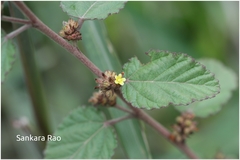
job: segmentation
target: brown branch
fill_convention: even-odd
[[[104,121],[104,126],[114,125],[115,124],[124,120],[134,117],[132,114],[131,114],[118,118],[109,120],[105,122]]]
[[[99,77],[102,77],[102,71],[93,64],[79,49],[75,47],[70,44],[57,34],[48,27],[33,14],[29,9],[23,2],[18,1],[14,3],[16,4],[16,6],[32,21],[33,25],[33,27],[37,28],[39,30],[52,39],[68,51],[76,57],[84,64],[95,74]]]
[[[84,20],[84,19],[79,18],[78,22],[78,26],[77,30],[80,30],[83,24]]]
[[[117,92],[118,96],[135,112],[137,118],[141,119],[142,120],[146,123],[153,127],[153,128],[167,139],[174,145],[178,148],[190,158],[193,159],[198,159],[198,158],[190,149],[186,144],[175,143],[169,140],[169,137],[170,133],[167,129],[154,119],[143,111],[137,108],[132,106],[131,103],[130,103],[125,100],[120,92]]]
[[[1,16],[1,20],[3,21],[15,23],[26,24],[31,24],[32,22],[28,20],[18,18],[5,16]]]
[[[33,23],[37,22],[39,20],[35,15],[23,2],[19,1],[14,1],[15,5],[23,12],[25,16],[29,18],[29,20]]]
[[[31,27],[31,24],[26,24],[24,25],[10,33],[5,36],[5,40],[11,39],[15,37],[24,31]]]
[[[123,111],[131,114],[133,115],[136,114],[132,111],[117,104],[116,103],[115,108],[116,108]]]

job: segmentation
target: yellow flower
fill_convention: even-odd
[[[115,84],[125,85],[124,84],[124,83],[126,80],[126,78],[122,78],[122,74],[118,74],[120,75],[115,75],[115,82],[114,80]]]

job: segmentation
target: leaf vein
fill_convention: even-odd
[[[70,157],[68,158],[71,159],[75,157],[73,156],[77,156],[76,155],[83,146],[88,144],[93,137],[97,135],[97,133],[101,131],[104,127],[104,125],[100,128],[91,136],[83,143],[83,145],[78,148],[75,153],[72,153],[74,154]]]
[[[81,18],[84,19],[84,17],[89,11],[97,2],[94,2],[83,15]]]

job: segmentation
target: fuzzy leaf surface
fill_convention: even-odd
[[[6,42],[4,38],[6,34],[2,29],[1,31],[1,82],[3,82],[6,76],[10,70],[15,59],[16,48],[15,47],[12,41],[13,40],[6,40]]]
[[[144,65],[136,58],[132,58],[129,63],[126,63],[123,68],[127,81],[122,88],[123,97],[128,101],[134,106],[138,108],[144,108],[149,109],[156,108],[165,107],[169,105],[186,105],[191,103],[195,101],[198,101],[213,97],[218,94],[220,90],[218,81],[211,72],[210,72],[202,65],[189,56],[185,54],[179,53],[172,53],[165,51],[158,51],[152,50],[147,53],[151,58],[150,62]]]
[[[221,88],[221,92],[215,98],[206,100],[201,102],[195,102],[187,106],[184,106],[176,107],[176,109],[182,112],[187,111],[189,111],[195,114],[195,116],[201,117],[203,118],[216,113],[221,110],[221,106],[225,104],[231,97],[232,95],[232,91],[237,88],[238,84],[237,83],[237,75],[229,68],[228,68],[218,61],[213,59],[202,59],[198,60],[203,64],[210,70],[214,73],[216,77],[219,81]]]
[[[64,12],[67,12],[68,15],[74,17],[86,20],[97,19],[104,19],[108,16],[112,14],[118,13],[124,6],[126,2],[127,1],[62,1],[60,6],[61,6]]]
[[[105,126],[104,124],[105,118],[103,114],[94,108],[90,107],[85,108],[81,107],[72,112],[71,114],[67,116],[59,126],[55,132],[54,136],[60,136],[62,141],[48,141],[47,146],[45,152],[45,158],[50,159],[50,158],[63,159],[76,159],[74,158],[81,159],[108,159],[112,156],[117,145],[116,139],[115,135],[111,126]]]

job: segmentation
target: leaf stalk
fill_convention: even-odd
[[[13,39],[14,37],[18,36],[18,35],[26,30],[31,27],[31,24],[26,24],[24,25],[10,33],[5,36],[5,40]]]
[[[108,126],[113,125],[127,119],[135,117],[131,114],[118,118],[109,120],[105,122],[104,121],[104,126]]]
[[[31,21],[23,19],[12,17],[6,16],[2,16],[1,19],[3,21],[15,23],[24,24],[31,24]]]

